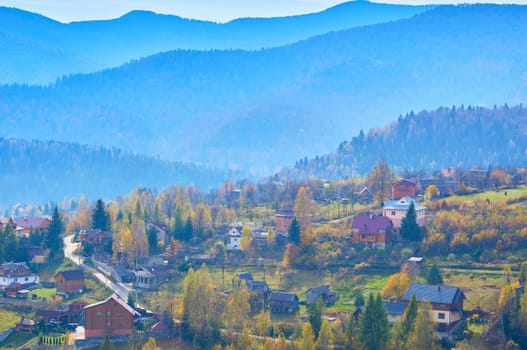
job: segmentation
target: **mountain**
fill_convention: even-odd
[[[52,139],[89,144],[100,144],[173,159],[206,163],[223,168],[248,170],[257,175],[269,174],[305,155],[330,152],[335,143],[365,129],[389,122],[395,115],[445,105],[493,106],[505,103],[518,104],[527,99],[527,25],[527,6],[470,5],[466,6],[441,6],[408,19],[330,33],[282,47],[256,51],[228,50],[202,51],[180,50],[160,54],[96,73],[66,77],[47,87],[0,86],[0,117],[3,126],[0,135],[30,139]]]
[[[0,37],[10,38],[10,42],[0,41],[0,52],[5,51],[2,55],[2,68],[10,74],[0,76],[0,83],[31,83],[44,84],[52,82],[58,77],[69,74],[92,72],[101,69],[120,65],[132,59],[136,59],[161,52],[177,49],[209,50],[214,49],[237,49],[258,50],[262,48],[280,46],[332,31],[407,18],[432,8],[434,6],[414,6],[379,4],[362,1],[355,1],[341,4],[318,13],[276,18],[247,18],[235,20],[224,24],[204,21],[185,19],[177,16],[156,14],[148,11],[134,11],[114,20],[87,21],[64,24],[37,14],[12,8],[0,7]],[[12,52],[13,42],[16,42],[17,52]],[[21,57],[30,57],[31,61],[24,59],[20,61]]]
[[[183,185],[193,185],[203,190],[216,188],[223,182],[232,178],[235,174],[189,163],[163,161],[155,158],[100,146],[87,146],[74,143],[63,143],[51,141],[28,141],[20,139],[12,139],[0,138],[0,181],[3,186],[0,205],[20,203],[42,203],[70,198],[79,198],[80,194],[92,198],[112,198],[119,194],[129,193],[133,188],[142,187],[160,190],[170,184]]]
[[[466,168],[479,167],[486,168],[500,166],[522,167],[526,165],[527,139],[527,109],[521,105],[510,107],[506,105],[499,108],[466,107],[439,108],[432,111],[423,111],[417,114],[412,113],[401,116],[395,121],[388,124],[384,127],[371,129],[367,134],[361,132],[349,141],[342,142],[336,151],[309,159],[305,158],[296,162],[295,167],[283,170],[279,175],[291,179],[305,179],[313,177],[335,180],[369,173],[382,156],[393,169],[434,170],[450,167],[462,167]]]

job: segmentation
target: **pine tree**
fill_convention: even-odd
[[[322,316],[324,304],[322,299],[323,298],[319,297],[314,304],[312,304],[308,305],[309,319],[309,321],[312,327],[315,337],[318,337],[320,329],[321,329],[322,321]]]
[[[372,293],[370,294],[366,303],[365,308],[360,320],[359,331],[359,339],[366,350],[382,350],[386,349],[389,338],[389,325],[387,317],[387,313],[379,293],[375,298]]]
[[[59,258],[63,256],[63,243],[61,235],[64,231],[64,225],[61,217],[58,211],[58,207],[55,207],[53,213],[52,218],[47,230],[47,234],[45,236],[45,243],[46,247],[50,250],[49,257],[51,261],[55,258]]]
[[[288,234],[289,240],[293,243],[298,246],[301,242],[301,229],[299,223],[296,218],[293,218],[290,225],[288,230]]]
[[[193,236],[193,227],[192,222],[190,216],[187,219],[184,227],[182,240],[185,241],[189,241]]]
[[[404,318],[401,324],[401,331],[403,339],[407,339],[406,338],[412,329],[416,318],[417,316],[417,310],[418,308],[417,301],[415,293],[414,293],[407,308],[406,309],[404,314]]]
[[[439,269],[437,265],[433,264],[430,269],[427,275],[427,282],[428,284],[437,285],[443,284],[443,280]]]
[[[92,211],[92,229],[98,229],[102,231],[107,231],[111,230],[111,220],[108,212],[106,211],[104,203],[102,199],[97,199],[95,206]]]
[[[414,202],[412,201],[407,212],[406,216],[402,219],[401,228],[401,236],[406,239],[414,241],[418,241],[420,234],[420,229],[417,223],[415,207]]]

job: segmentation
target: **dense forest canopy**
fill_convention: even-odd
[[[77,198],[82,194],[91,199],[103,195],[107,198],[114,198],[117,194],[126,193],[138,186],[147,186],[151,188],[162,188],[171,183],[186,185],[192,184],[201,188],[206,189],[218,186],[224,181],[234,175],[207,167],[188,163],[162,161],[158,159],[110,148],[86,146],[73,143],[63,143],[51,141],[30,141],[0,138],[0,181],[3,185],[2,198],[2,205],[24,202],[41,203],[69,198]]]
[[[372,129],[366,134],[362,131],[349,141],[342,142],[336,151],[327,155],[297,161],[294,168],[283,171],[281,175],[291,178],[304,178],[317,177],[332,180],[366,174],[382,156],[394,169],[435,170],[451,167],[482,167],[486,169],[490,166],[525,166],[527,158],[527,109],[521,105],[510,107],[506,105],[498,108],[466,107],[439,108],[432,111],[423,111],[417,114],[412,112],[381,128]]]

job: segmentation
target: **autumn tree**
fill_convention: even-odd
[[[370,191],[372,192],[377,203],[383,203],[385,199],[389,198],[391,194],[391,187],[393,179],[393,174],[384,158],[381,158],[368,175],[367,174],[366,182]]]
[[[249,226],[245,225],[242,230],[242,232],[240,242],[240,247],[242,251],[246,252],[250,251],[252,246],[253,236],[251,228]]]
[[[379,293],[375,298],[372,293],[370,294],[366,303],[364,311],[360,319],[358,336],[360,341],[366,350],[384,350],[387,346],[389,338],[389,325],[387,317],[387,313]]]
[[[235,277],[233,290],[227,300],[224,316],[224,323],[227,330],[230,334],[230,336],[233,341],[242,330],[242,326],[247,319],[250,311],[249,296],[247,289],[246,282],[244,279],[239,284],[239,280]]]
[[[110,216],[105,207],[104,203],[102,199],[98,199],[95,204],[94,208],[92,210],[92,229],[99,229],[105,231],[111,230],[111,221]]]
[[[142,350],[160,350],[162,349],[158,346],[156,341],[155,338],[151,337],[149,337],[147,342],[143,345]]]
[[[294,207],[294,215],[298,222],[301,228],[301,232],[305,232],[311,224],[312,217],[313,213],[313,205],[312,194],[308,187],[301,186],[298,191],[297,194]]]
[[[385,299],[395,300],[399,300],[403,298],[410,285],[410,279],[406,273],[402,272],[396,273],[391,275],[388,279],[384,287],[381,292],[382,297]]]
[[[276,238],[275,232],[271,226],[268,230],[267,235],[267,243],[269,246],[273,246],[275,244]]]
[[[192,223],[194,231],[195,236],[201,239],[205,239],[209,237],[211,233],[212,221],[212,217],[210,212],[210,208],[204,203],[197,204],[197,206],[192,216]]]
[[[206,266],[202,266],[199,270],[195,271],[190,268],[183,282],[183,297],[182,308],[183,320],[187,322],[194,335],[196,342],[203,346],[207,344],[211,344],[215,343],[219,335],[219,312],[211,276]]]
[[[420,229],[417,223],[416,213],[415,209],[415,205],[412,200],[405,217],[402,219],[401,226],[401,236],[406,239],[414,241],[418,241],[420,236]]]
[[[437,285],[443,284],[443,280],[438,266],[436,264],[432,264],[432,265],[427,275],[427,282],[428,284]]]
[[[408,336],[406,347],[407,350],[419,350],[423,349],[432,350],[438,349],[434,341],[435,325],[431,317],[431,305],[428,303],[420,303],[415,321],[411,331]]]
[[[439,191],[436,185],[432,184],[427,187],[425,191],[425,198],[429,199],[433,199],[437,197],[439,195]]]
[[[296,340],[295,343],[295,348],[298,350],[315,350],[315,339],[314,335],[313,330],[310,323],[308,322],[307,322],[303,324],[302,330],[301,337]]]
[[[326,319],[322,323],[317,339],[316,344],[315,343],[316,347],[317,350],[321,350],[328,349],[332,347],[334,343],[333,334],[329,323]]]

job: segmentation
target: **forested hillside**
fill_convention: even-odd
[[[219,186],[223,181],[230,179],[232,175],[218,170],[187,163],[161,161],[157,159],[109,148],[100,147],[90,147],[72,143],[62,143],[50,141],[30,141],[0,138],[0,183],[2,183],[2,194],[0,198],[0,205],[14,204],[18,202],[27,203],[44,203],[69,198],[77,198],[83,194],[88,198],[112,198],[119,194],[128,193],[132,188],[143,187],[154,189],[161,189],[169,184],[194,185],[204,190]]]
[[[209,50],[214,49],[242,49],[259,50],[265,47],[280,46],[332,31],[407,18],[434,7],[379,4],[353,0],[318,13],[276,18],[247,18],[235,20],[224,24],[183,18],[177,16],[156,14],[148,11],[134,11],[114,20],[85,21],[64,24],[40,15],[10,8],[0,7],[0,68],[3,73],[0,77],[0,83],[49,83],[66,74],[93,72],[99,69],[120,65],[130,60],[170,50],[183,49]]]
[[[469,105],[519,104],[527,98],[524,77],[527,73],[527,6],[474,5],[470,6],[442,6],[405,20],[331,33],[283,47],[258,51],[174,51],[153,56],[113,69],[93,74],[67,77],[48,87],[4,86],[0,88],[0,117],[3,122],[1,136],[42,139],[46,138],[117,147],[171,159],[200,162],[237,169],[249,169],[259,175],[265,175],[306,155],[329,152],[336,143],[356,133],[388,122],[401,113],[454,105]]]
[[[417,114],[411,113],[400,117],[395,121],[382,128],[371,129],[367,134],[361,132],[350,140],[341,143],[336,152],[314,158],[299,160],[293,169],[283,170],[282,176],[298,179],[316,177],[332,180],[368,173],[380,157],[384,157],[390,166],[395,169],[434,170],[449,167],[488,167],[527,166],[527,108],[519,105],[512,107],[505,106],[491,109],[467,107],[440,108],[433,111],[424,111]]]

